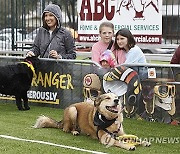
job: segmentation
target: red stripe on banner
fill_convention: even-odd
[[[128,84],[132,78],[136,75],[137,75],[137,72],[134,71],[130,73],[125,80],[126,83]]]

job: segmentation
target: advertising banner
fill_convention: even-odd
[[[70,104],[78,102],[83,101],[84,97],[83,96],[83,80],[84,76],[90,72],[94,72],[94,70],[98,68],[95,66],[92,67],[93,63],[86,63],[86,64],[77,61],[76,63],[72,62],[69,60],[65,62],[64,61],[46,60],[41,59],[40,63],[37,70],[36,71],[36,75],[32,78],[31,88],[27,93],[28,99],[29,97],[29,102],[31,102],[43,104],[51,104],[59,106],[60,108],[64,108],[70,105]],[[14,96],[9,96],[2,94],[0,94],[0,99],[4,99],[13,100],[15,99]],[[7,59],[1,59],[1,65]],[[13,60],[12,63],[13,64]]]
[[[113,23],[115,28],[115,32],[122,28],[127,28],[131,31],[135,38],[137,43],[145,43],[160,44],[162,35],[162,0],[78,0],[77,6],[78,14],[78,38],[80,42],[95,42],[99,40],[99,25],[104,21],[108,21]]]

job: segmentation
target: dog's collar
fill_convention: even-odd
[[[33,77],[35,77],[35,73],[36,75],[35,70],[33,66],[31,62],[31,64],[27,62],[21,62],[21,63],[25,64],[31,69],[33,73]]]
[[[98,128],[104,129],[110,126],[116,121],[117,117],[111,120],[106,119],[106,117],[98,112],[97,110],[94,117],[94,125],[100,127]]]
[[[96,112],[94,118],[94,125],[97,126],[97,130],[96,133],[98,140],[99,138],[98,134],[99,130],[102,130],[109,134],[110,134],[115,140],[117,136],[115,135],[120,131],[121,125],[121,123],[117,131],[113,132],[109,132],[106,128],[110,126],[116,121],[117,117],[111,120],[108,120],[104,117],[106,116],[104,116],[97,111]]]

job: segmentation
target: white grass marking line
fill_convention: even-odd
[[[34,143],[44,144],[53,146],[60,147],[64,148],[71,149],[79,151],[87,152],[95,154],[108,154],[106,153],[95,151],[88,150],[75,147],[62,145],[58,144],[56,144],[48,142],[35,140],[29,140],[16,137],[4,135],[0,135],[1,138],[4,138],[14,140],[22,141]]]

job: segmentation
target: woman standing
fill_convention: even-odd
[[[75,59],[76,57],[76,52],[73,50],[75,49],[74,40],[70,32],[61,26],[62,22],[62,14],[61,10],[59,6],[54,4],[49,4],[44,10],[42,16],[43,26],[39,28],[39,30],[34,41],[32,49],[31,48],[29,52],[27,52],[27,56],[39,56],[43,58],[47,58],[64,59]]]

